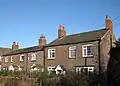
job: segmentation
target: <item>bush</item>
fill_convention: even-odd
[[[22,73],[23,72],[15,71],[3,70],[0,71],[0,76],[14,76],[19,77]]]
[[[85,73],[77,73],[68,71],[66,75],[58,75],[51,73],[53,74],[43,73],[39,73],[37,77],[36,78],[36,86],[96,86],[98,83],[97,78],[98,78],[96,74],[92,73],[87,74]]]
[[[13,72],[12,71],[2,70],[0,72],[0,76],[9,76],[13,75]]]

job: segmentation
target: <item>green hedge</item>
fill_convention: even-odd
[[[19,75],[19,72],[15,71],[3,70],[0,71],[0,76],[15,76]]]

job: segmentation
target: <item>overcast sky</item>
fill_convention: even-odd
[[[38,44],[37,42],[40,36],[40,34],[44,34],[47,38],[47,44],[56,38],[57,38],[58,34],[57,35],[58,31],[59,24],[63,24],[66,29],[67,34],[71,34],[89,31],[92,30],[101,29],[105,27],[105,16],[108,15],[110,16],[113,21],[113,27],[115,35],[117,38],[120,37],[120,0],[0,0],[0,47],[11,47],[13,41],[14,41],[18,42],[21,48],[26,47],[33,46]]]

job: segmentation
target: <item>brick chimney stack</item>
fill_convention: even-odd
[[[107,31],[108,30],[112,30],[113,26],[112,28],[112,22],[109,16],[107,14],[106,16],[106,20],[105,21]]]
[[[19,44],[15,42],[13,42],[12,46],[12,50],[16,50],[19,49]]]
[[[45,45],[46,43],[46,38],[42,33],[39,40],[39,45]]]
[[[58,38],[65,37],[66,36],[66,32],[64,27],[61,25],[59,25],[58,34]]]

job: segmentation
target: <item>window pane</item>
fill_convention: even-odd
[[[82,48],[83,52],[83,56],[85,57],[93,55],[93,47],[90,43],[90,46],[89,44],[87,45],[83,45],[83,50]]]
[[[87,55],[92,55],[92,46],[87,46]]]
[[[84,72],[88,73],[86,72],[88,72],[88,68],[84,68]]]
[[[51,50],[54,51],[56,50]]]
[[[20,56],[20,61],[24,61],[24,56]]]
[[[48,71],[54,71],[55,69],[55,67],[48,67]]]
[[[69,47],[69,56],[71,57],[75,57],[76,55],[76,46],[72,46],[74,47]]]
[[[71,56],[76,56],[76,51],[71,51]]]
[[[55,56],[55,49],[48,49],[48,59],[52,59],[53,58],[54,60]]]
[[[84,70],[85,69],[81,68],[81,72],[84,72]]]
[[[91,50],[92,48],[92,46],[87,46],[87,50]]]
[[[31,60],[36,60],[36,55],[37,54],[33,53],[31,55]]]
[[[24,56],[22,56],[22,60],[24,60]]]
[[[55,57],[55,52],[52,52],[52,57]]]
[[[84,49],[84,54],[86,57],[86,49]]]
[[[53,71],[55,68],[52,68]]]

